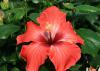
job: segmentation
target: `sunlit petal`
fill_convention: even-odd
[[[61,25],[64,23],[62,22],[66,22],[66,14],[62,12],[55,6],[52,6],[48,8],[41,13],[40,17],[37,18],[38,21],[40,25],[40,27],[43,27],[41,28],[48,30],[46,31],[51,31],[52,33],[52,37],[54,37],[57,32],[58,30],[59,32]]]
[[[26,60],[27,61],[27,65],[26,70],[29,71],[38,71],[40,65],[44,63],[45,59],[47,58],[48,48],[48,47],[40,43],[32,43],[29,45],[24,45],[21,50],[20,55],[20,56]]]
[[[51,46],[50,50],[49,55],[50,60],[52,61],[55,67],[56,71],[65,71],[65,70],[70,68],[71,66],[75,65],[76,62],[80,59],[81,53],[80,48],[76,45],[68,43],[62,43],[58,45]]]
[[[38,26],[31,21],[29,21],[28,23],[27,21],[26,27],[27,29],[25,33],[21,35],[17,36],[17,44],[23,43],[23,42],[36,41],[40,41],[42,38],[41,34],[42,36],[41,31],[42,31],[39,26]]]
[[[63,34],[63,38],[59,41],[63,41],[72,43],[76,44],[75,43],[83,44],[84,42],[84,40],[78,35],[77,34],[74,30],[71,23],[68,21],[67,20],[66,24],[63,24],[62,27],[61,27],[59,32]]]

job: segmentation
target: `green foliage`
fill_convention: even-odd
[[[17,68],[16,67],[12,68],[12,70],[10,71],[21,71]]]
[[[100,13],[100,8],[88,5],[80,5],[76,6],[76,8],[77,12],[82,13]]]
[[[40,68],[40,71],[48,71],[48,69],[47,68],[43,66],[43,67]]]
[[[30,19],[36,23],[38,23],[36,19],[39,15],[39,13],[31,13],[29,16]]]
[[[83,65],[77,64],[76,65],[71,67],[70,70],[73,71],[80,71],[79,68]]]
[[[84,39],[85,43],[82,47],[81,45],[82,52],[82,56],[81,59],[75,66],[71,67],[69,71],[83,71],[83,69],[86,65],[85,64],[96,67],[100,67],[100,0],[7,0],[3,1],[0,1],[0,71],[25,71],[25,67],[26,63],[19,57],[19,51],[16,49],[20,49],[20,46],[16,47],[16,36],[20,34],[25,31],[25,23],[30,20],[35,22],[35,23],[39,24],[36,19],[43,10],[48,7],[54,5],[58,7],[67,14],[67,20],[70,20],[72,23],[74,28],[80,36]],[[45,66],[41,66],[40,71],[49,71],[50,65],[48,68],[46,64]],[[85,61],[82,61],[83,60]]]
[[[7,71],[7,65],[5,64],[6,65],[1,65],[0,67],[0,71]]]
[[[98,67],[100,66],[100,55],[96,55],[96,57],[91,60],[90,63],[91,66]]]
[[[19,30],[19,26],[18,26],[11,24],[6,24],[8,25],[4,25],[0,26],[0,39],[6,39],[11,35]]]

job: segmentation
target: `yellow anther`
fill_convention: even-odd
[[[47,23],[46,26],[46,30],[50,31],[52,27],[52,24]]]

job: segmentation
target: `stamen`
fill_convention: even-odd
[[[51,34],[51,32],[49,31],[47,31],[44,33],[47,39],[47,41],[46,41],[49,45],[53,44],[53,40]]]

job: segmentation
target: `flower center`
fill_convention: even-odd
[[[60,42],[59,40],[63,37],[62,36],[60,33],[57,33],[53,39],[52,34],[52,33],[48,31],[47,31],[44,33],[46,38],[46,43],[49,45],[54,45]]]

